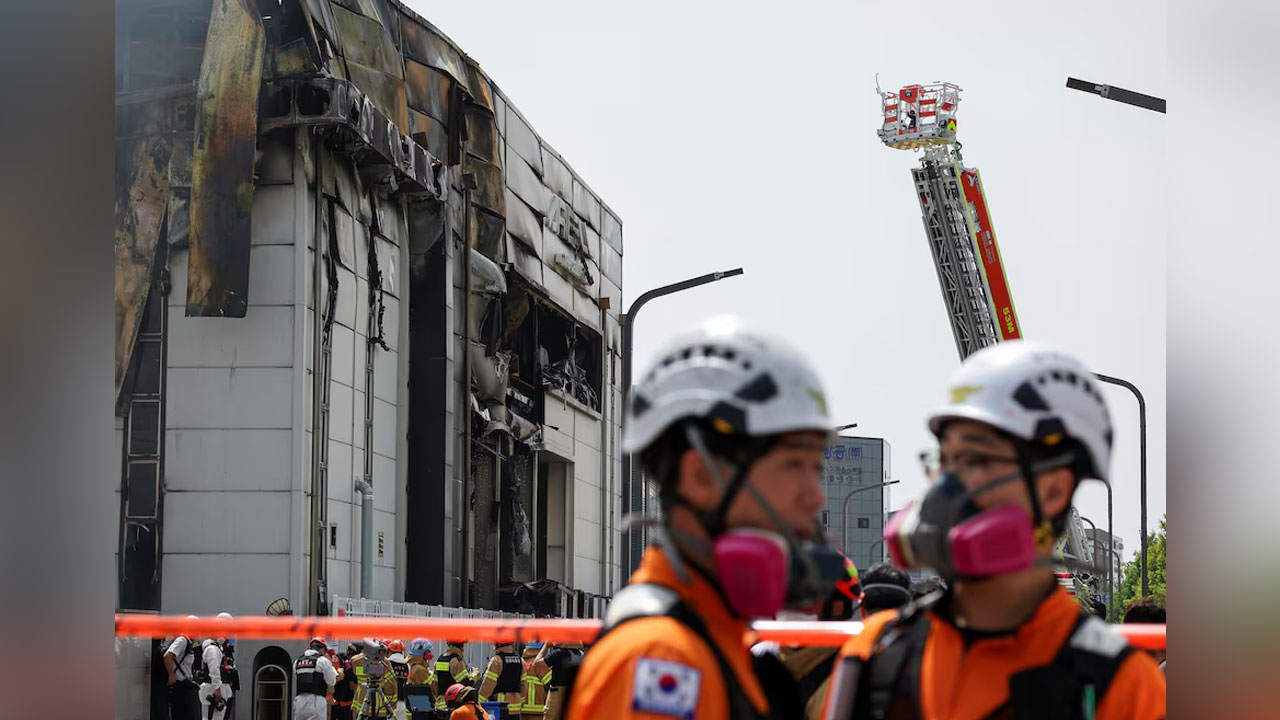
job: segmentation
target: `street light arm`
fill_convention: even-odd
[[[715,272],[646,291],[635,300],[627,312],[628,320],[634,317],[644,305],[655,298],[710,283],[726,278],[744,274],[743,268],[736,268],[731,270]]]
[[[631,351],[635,319],[641,308],[653,299],[727,278],[744,274],[743,268],[736,268],[731,270],[714,272],[650,290],[640,295],[631,305],[624,317],[622,324],[622,356],[623,405],[624,410],[629,407],[631,386]]]
[[[624,416],[629,408],[632,382],[632,350],[633,330],[637,314],[644,305],[653,299],[727,278],[744,274],[743,267],[729,270],[714,272],[650,290],[640,295],[621,318],[622,331],[621,370],[622,411]],[[645,502],[643,488],[637,488],[632,481],[632,457],[624,453],[622,472],[624,514],[633,514],[638,506],[643,509]],[[638,565],[635,543],[629,532],[624,545],[626,556],[621,559],[626,571],[634,570]]]
[[[848,505],[851,498],[858,493],[876,488],[883,487],[899,483],[899,480],[888,481],[853,489],[845,498],[842,504],[842,512],[841,516],[842,524],[841,550],[847,553],[847,543],[848,529],[847,525],[848,515]]]

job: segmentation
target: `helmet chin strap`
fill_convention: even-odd
[[[690,423],[685,425],[685,436],[691,447],[696,451],[707,466],[715,481],[725,494],[715,514],[715,519],[718,532],[710,533],[714,537],[724,532],[724,523],[727,512],[738,492],[745,490],[773,524],[776,530],[784,539],[791,551],[792,561],[798,560],[804,563],[808,571],[817,572],[817,567],[808,553],[804,552],[798,539],[789,526],[772,506],[754,486],[745,481],[751,466],[758,457],[735,468],[735,474],[732,483],[726,482],[721,475],[718,465],[708,449],[698,428]],[[825,541],[825,536],[819,532],[814,535]]]

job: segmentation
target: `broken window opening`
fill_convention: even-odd
[[[549,308],[538,306],[541,311],[538,354],[541,367],[541,383],[544,388],[556,390],[571,397],[594,411],[599,412],[602,377],[602,340],[599,334]]]
[[[596,412],[600,412],[603,374],[602,339],[598,333],[578,323],[531,292],[525,291],[530,307],[507,341],[512,355],[508,401],[518,414],[540,424],[544,422],[543,405],[543,390],[553,389],[573,399]]]

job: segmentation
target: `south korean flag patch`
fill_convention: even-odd
[[[642,657],[636,662],[634,678],[632,710],[664,715],[685,720],[693,719],[700,692],[701,670],[682,663],[646,657]]]

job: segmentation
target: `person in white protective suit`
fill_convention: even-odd
[[[203,664],[202,681],[198,690],[202,720],[223,720],[226,713],[227,703],[232,697],[231,685],[223,681],[221,670],[223,666],[224,655],[222,650],[227,638],[223,635],[216,638],[208,638],[203,641],[201,653]],[[232,618],[228,613],[220,613],[218,619],[223,620]]]
[[[308,649],[295,660],[294,673],[297,692],[294,701],[294,720],[326,720],[338,674],[327,654],[327,646],[323,638],[315,637],[310,641]]]

